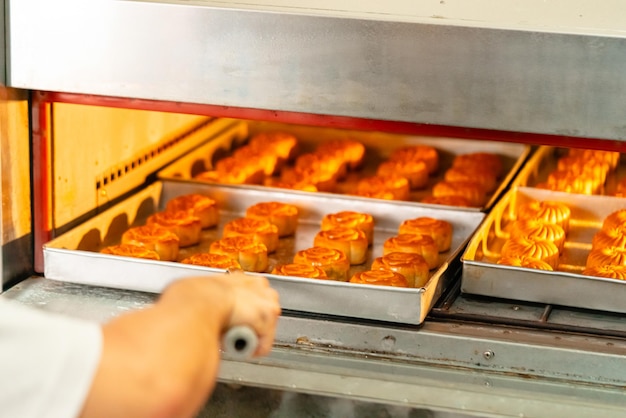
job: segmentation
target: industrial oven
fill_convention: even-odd
[[[453,247],[422,289],[409,291],[363,290],[272,277],[284,305],[273,355],[253,362],[224,358],[216,402],[234,415],[310,406],[326,416],[504,416],[528,417],[623,416],[626,363],[626,332],[623,282],[582,280],[576,267],[560,275],[501,268],[484,262],[490,250],[487,240],[499,231],[493,214],[504,214],[522,199],[557,198],[577,206],[581,224],[591,224],[626,205],[619,197],[553,193],[533,187],[565,146],[623,151],[626,46],[617,3],[519,2],[350,2],[340,5],[309,1],[148,1],[4,0],[0,106],[2,169],[2,284],[6,296],[30,305],[103,321],[124,311],[149,304],[168,281],[197,270],[99,256],[95,250],[114,240],[140,215],[157,210],[165,199],[186,192],[205,191],[219,197],[233,214],[266,197],[299,203],[311,223],[319,222],[320,208],[369,210],[383,220],[380,236],[407,217],[436,215],[455,223]],[[426,142],[449,156],[481,149],[504,156],[506,173],[490,198],[474,209],[366,198],[343,193],[314,193],[259,186],[234,187],[194,182],[193,175],[246,141],[254,133],[269,130],[290,131],[310,147],[333,138],[356,138],[378,157],[401,145]],[[310,397],[302,405],[296,402],[300,393]]]

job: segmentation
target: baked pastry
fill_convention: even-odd
[[[347,173],[347,165],[341,157],[330,154],[306,153],[297,157],[294,164],[295,169],[302,171],[310,170],[321,174],[330,176],[333,180],[339,180],[345,177]]]
[[[351,265],[363,264],[367,258],[368,241],[364,232],[360,229],[340,227],[336,227],[328,230],[319,231],[314,238],[314,246],[318,247],[333,248],[341,251],[345,254]]]
[[[432,196],[428,196],[422,199],[420,203],[433,204],[461,207],[471,207],[470,201],[466,197],[458,195],[447,195],[445,196],[437,196],[439,197]]]
[[[299,212],[297,207],[291,204],[274,201],[270,201],[268,202],[261,202],[253,205],[247,208],[245,216],[249,218],[267,220],[272,224],[277,226],[279,236],[282,237],[291,235],[295,233],[298,223],[298,218]]]
[[[171,231],[177,235],[179,239],[179,247],[186,247],[197,244],[199,243],[201,238],[202,224],[200,218],[190,214],[189,211],[182,211],[166,211],[158,212],[148,217],[146,222],[148,225],[153,224],[157,224]]]
[[[360,193],[373,193],[388,192],[393,194],[394,198],[393,200],[408,200],[410,195],[410,185],[408,179],[404,176],[393,174],[395,175],[381,176],[372,176],[360,179],[357,184],[356,189],[356,195],[363,195]]]
[[[259,219],[244,217],[242,218],[237,218],[226,223],[223,229],[223,237],[240,236],[248,235],[254,237],[256,241],[262,243],[266,246],[269,253],[276,251],[279,242],[278,227],[265,219]]]
[[[272,187],[310,192],[317,192],[319,191],[316,186],[307,182],[306,179],[300,181],[296,180],[292,181],[287,181],[271,177],[269,177],[264,180],[264,186]]]
[[[439,166],[439,153],[436,148],[426,145],[411,145],[398,148],[393,151],[389,157],[389,160],[396,161],[422,161],[426,164],[429,174],[431,174],[437,171]]]
[[[263,272],[267,270],[268,266],[268,254],[267,247],[263,244],[258,242],[251,236],[234,236],[232,237],[225,237],[211,243],[210,248],[210,253],[225,255],[237,261],[245,271],[258,272]]]
[[[242,268],[238,261],[224,254],[206,253],[196,253],[180,261],[185,264],[197,265],[207,267],[229,270],[241,270]]]
[[[564,229],[558,224],[547,222],[541,219],[531,218],[514,221],[506,227],[506,231],[509,232],[511,238],[516,238],[524,236],[534,240],[546,240],[554,242],[559,249],[559,252],[563,252],[566,235]]]
[[[500,258],[497,262],[497,264],[510,266],[517,267],[529,268],[549,271],[553,271],[553,267],[546,262],[535,258],[524,256],[514,256],[509,256]]]
[[[452,224],[444,220],[427,217],[421,217],[403,221],[398,230],[398,234],[419,234],[428,235],[432,237],[436,244],[439,252],[449,251],[451,245],[453,230]]]
[[[626,248],[622,248],[613,246],[609,247],[598,248],[589,252],[586,263],[586,268],[593,268],[606,265],[626,265]]]
[[[451,196],[463,196],[469,201],[471,206],[476,207],[481,207],[487,202],[487,193],[484,187],[479,182],[473,181],[457,181],[453,182],[447,181],[440,181],[435,184],[432,189],[432,195],[436,197]]]
[[[557,170],[548,174],[546,182],[550,190],[560,191],[572,193],[591,195],[598,193],[604,182],[604,181],[594,177],[587,173],[577,173],[573,171],[565,170]]]
[[[243,161],[246,165],[255,167],[262,170],[265,176],[270,176],[277,172],[279,168],[279,157],[270,150],[255,148],[249,146],[245,146],[237,149],[232,153],[232,157],[236,160]]]
[[[381,190],[377,191],[373,190],[356,190],[354,193],[355,196],[370,198],[380,199],[387,200],[396,200],[395,196],[392,192]]]
[[[190,211],[191,215],[195,216],[199,218],[203,229],[213,227],[217,225],[219,221],[219,211],[215,200],[207,196],[197,193],[190,194],[183,195],[170,199],[166,204],[165,211],[174,211],[185,210]]]
[[[592,240],[592,250],[601,248],[614,246],[624,248],[626,247],[626,225],[622,225],[614,228],[610,228],[602,229],[595,234]]]
[[[396,236],[388,238],[383,244],[383,256],[393,252],[402,252],[415,253],[421,255],[425,260],[431,270],[435,268],[439,265],[439,251],[437,245],[431,236],[422,234],[400,234]]]
[[[374,218],[369,214],[360,212],[348,211],[342,211],[340,212],[328,214],[323,217],[321,221],[321,230],[328,230],[337,227],[354,228],[362,230],[365,234],[370,245],[372,244],[374,232]]]
[[[371,267],[372,270],[390,270],[403,275],[407,280],[410,287],[418,288],[424,286],[427,282],[429,278],[429,267],[427,262],[420,254],[401,252],[392,252],[380,257],[375,258]]]
[[[577,157],[586,160],[596,160],[604,162],[608,164],[611,169],[615,169],[619,163],[620,156],[620,152],[611,151],[584,149],[570,148],[568,155],[573,157]]]
[[[388,160],[379,164],[377,169],[376,174],[380,176],[386,176],[398,174],[408,179],[411,190],[412,189],[421,189],[427,186],[429,178],[429,173],[425,162],[417,160],[416,161]]]
[[[158,253],[160,260],[167,261],[174,261],[178,258],[180,238],[171,231],[157,224],[152,224],[128,228],[122,235],[121,240],[121,244],[131,244],[145,247]]]
[[[292,276],[308,278],[323,279],[328,279],[328,278],[324,270],[319,267],[311,265],[305,264],[293,263],[288,264],[278,265],[270,272],[275,275],[288,276]]]
[[[127,244],[121,244],[109,246],[102,249],[100,253],[104,254],[113,255],[123,256],[156,260],[160,260],[159,254],[155,251],[147,248],[145,246],[125,243]]]
[[[334,155],[338,157],[347,165],[349,169],[353,170],[359,167],[363,162],[366,150],[364,145],[359,141],[348,139],[335,139],[337,140],[332,140],[319,144],[315,152],[322,155]]]
[[[521,206],[520,207],[517,214],[517,219],[523,220],[533,218],[542,220],[546,222],[559,224],[563,228],[566,234],[569,232],[569,224],[571,216],[571,211],[569,207],[566,203],[554,201],[532,201]]]
[[[233,184],[262,184],[265,176],[265,172],[263,167],[250,164],[247,161],[238,159],[233,157],[227,157],[217,161],[215,165],[215,170],[219,180],[219,182]]]
[[[294,263],[311,265],[323,269],[329,279],[340,281],[347,281],[350,267],[350,262],[345,253],[334,248],[318,247],[313,246],[307,249],[296,252],[293,259]]]
[[[583,275],[599,277],[606,278],[611,278],[621,280],[626,280],[626,266],[622,265],[599,265],[601,266],[589,267],[583,271]]]
[[[611,170],[611,166],[608,162],[600,160],[594,158],[586,159],[580,156],[575,156],[570,155],[559,158],[557,162],[557,171],[565,171],[572,172],[578,175],[582,175],[590,177],[596,180],[599,184],[603,184],[606,180],[607,176]]]
[[[452,167],[457,168],[461,167],[472,168],[480,168],[487,169],[493,173],[498,179],[503,173],[503,163],[501,158],[498,154],[486,152],[475,152],[473,153],[461,154],[456,156],[453,160]]]
[[[282,160],[287,161],[291,160],[296,155],[298,146],[298,140],[294,135],[284,132],[276,131],[271,132],[264,132],[253,135],[250,139],[248,144],[252,149],[259,150],[270,150]]]
[[[407,278],[399,273],[389,270],[369,270],[355,273],[350,279],[350,283],[382,286],[401,287],[410,287]]]
[[[450,167],[444,174],[444,180],[449,182],[468,181],[479,183],[487,193],[494,191],[497,185],[497,178],[493,172],[487,167],[480,166],[476,167],[470,166]]]
[[[559,250],[556,244],[550,241],[544,240],[535,240],[525,236],[521,236],[519,237],[507,239],[501,250],[501,258],[504,259],[510,257],[528,257],[538,259],[543,261],[550,265],[555,271],[559,264]]]
[[[604,218],[602,225],[602,230],[607,230],[619,227],[626,224],[626,209],[621,209],[611,213]]]
[[[302,166],[285,169],[281,172],[281,181],[289,183],[306,183],[314,186],[319,192],[332,192],[335,190],[337,183],[337,178],[336,173],[322,170],[318,167],[310,166]]]

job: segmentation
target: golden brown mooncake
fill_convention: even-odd
[[[322,143],[317,147],[315,153],[323,155],[334,155],[342,159],[347,164],[348,168],[353,170],[361,166],[364,159],[366,150],[364,145],[359,141],[351,139],[335,139],[337,140],[332,140]]]
[[[431,236],[437,245],[439,252],[444,252],[449,250],[451,245],[453,230],[452,224],[444,220],[427,217],[418,217],[420,218],[409,219],[402,222],[398,230],[398,234],[423,234]]]
[[[626,248],[622,248],[613,246],[611,247],[606,247],[595,249],[589,252],[586,263],[586,268],[593,268],[606,265],[626,265]]]
[[[251,137],[248,143],[248,146],[256,150],[270,150],[282,160],[287,161],[291,160],[296,154],[298,145],[298,141],[296,137],[289,133],[278,131],[270,131],[266,132],[258,133]]]
[[[621,209],[611,213],[604,218],[602,226],[602,229],[606,230],[619,227],[626,224],[626,209]]]
[[[479,166],[477,167],[450,167],[444,174],[444,180],[449,182],[470,181],[479,183],[487,193],[494,191],[497,185],[497,178],[493,172],[485,167]]]
[[[363,264],[367,258],[367,251],[369,244],[365,233],[360,229],[340,227],[336,227],[331,229],[319,231],[314,238],[314,246],[319,247],[333,248],[342,251],[346,256],[352,265]]]
[[[122,244],[109,246],[104,248],[100,251],[103,254],[123,256],[138,258],[148,259],[153,260],[160,260],[160,256],[156,251],[146,248],[145,246],[125,243],[127,244]]]
[[[370,245],[372,244],[374,232],[374,218],[370,214],[361,212],[351,211],[341,211],[336,213],[326,214],[321,221],[321,229],[326,230],[338,227],[354,228],[362,230],[365,234]]]
[[[197,217],[201,220],[202,228],[209,228],[217,225],[219,221],[219,211],[215,200],[207,196],[197,193],[193,193],[175,197],[169,200],[166,204],[165,211],[174,211],[185,210],[190,211],[192,215]]]
[[[313,166],[301,167],[297,167],[287,168],[282,171],[280,179],[284,182],[291,183],[304,183],[313,185],[319,192],[334,192],[337,184],[337,175],[334,173],[329,171],[325,171]]]
[[[426,164],[429,174],[431,174],[437,171],[439,167],[439,153],[437,149],[428,145],[407,145],[394,150],[389,157],[389,160],[396,161],[422,161]]]
[[[284,276],[292,276],[308,278],[321,279],[329,279],[323,269],[319,267],[307,264],[293,263],[278,265],[272,270],[272,274]]]
[[[427,196],[420,201],[423,203],[432,204],[461,207],[470,207],[472,206],[469,200],[465,197],[457,195],[448,195],[439,197],[431,196]]]
[[[329,279],[340,281],[347,281],[350,267],[350,262],[345,253],[334,248],[319,247],[315,246],[307,249],[296,252],[293,259],[294,263],[311,265],[321,268],[326,274]]]
[[[423,189],[428,185],[429,173],[425,162],[417,160],[416,161],[388,160],[379,164],[376,173],[379,176],[400,175],[404,177],[409,181],[409,185],[411,189]]]
[[[280,167],[280,161],[278,156],[269,150],[258,149],[248,146],[244,146],[233,151],[232,156],[234,159],[243,162],[248,166],[255,167],[258,169],[262,170],[265,176],[270,176],[276,173]]]
[[[169,230],[179,237],[179,247],[186,247],[198,244],[201,238],[202,224],[200,218],[184,210],[179,211],[163,211],[155,213],[147,218],[146,224],[157,224],[164,228]]]
[[[420,254],[401,252],[391,252],[375,259],[372,264],[371,270],[390,270],[403,275],[407,280],[410,287],[423,287],[427,282],[429,278],[429,267],[427,262]]]
[[[419,254],[425,259],[428,265],[431,270],[439,266],[439,253],[437,245],[431,236],[422,234],[401,234],[388,238],[383,244],[383,256],[393,252],[406,252]]]
[[[597,150],[588,149],[570,148],[568,154],[570,156],[580,158],[584,160],[596,160],[604,162],[608,164],[611,169],[615,169],[619,163],[620,157],[620,153],[615,151],[611,151]]]
[[[306,171],[307,170],[311,170],[315,172],[327,174],[334,180],[339,180],[345,177],[347,173],[347,165],[342,158],[331,154],[309,153],[305,153],[296,158],[294,166],[296,170]]]
[[[356,187],[356,194],[367,193],[378,193],[385,192],[392,193],[394,197],[394,200],[408,200],[410,195],[410,185],[408,179],[400,175],[380,176],[376,175],[374,176],[366,177],[359,180]]]
[[[554,242],[562,254],[566,237],[564,229],[558,224],[547,222],[541,219],[533,218],[516,220],[507,226],[506,230],[510,233],[510,238],[515,238],[523,236],[536,240],[546,240]]]
[[[555,201],[539,201],[535,200],[522,205],[518,210],[517,215],[517,219],[522,220],[534,218],[542,220],[546,222],[559,224],[563,228],[566,234],[569,232],[569,224],[571,216],[571,210],[566,203]]]
[[[234,219],[226,223],[223,229],[223,237],[240,236],[248,235],[254,237],[256,241],[262,243],[266,246],[269,253],[276,251],[279,241],[278,227],[265,219],[259,219],[245,217]]]
[[[131,227],[122,234],[121,240],[122,244],[131,244],[145,247],[158,253],[161,260],[166,261],[174,261],[178,258],[180,238],[171,231],[156,224]]]
[[[501,258],[497,261],[497,264],[510,266],[536,269],[550,271],[554,270],[552,266],[546,262],[535,258],[524,256],[509,256]]]
[[[181,263],[228,270],[241,270],[242,268],[238,261],[224,254],[206,253],[196,253],[182,260]]]
[[[622,225],[614,228],[610,228],[602,229],[595,234],[592,240],[592,250],[606,247],[610,247],[614,246],[623,248],[626,247],[626,225]]]
[[[541,260],[547,263],[555,270],[556,270],[559,264],[559,250],[556,244],[550,241],[544,240],[537,240],[524,236],[507,239],[501,250],[501,258],[520,256],[533,258]]]
[[[257,242],[252,236],[235,236],[231,237],[225,237],[211,243],[210,248],[210,252],[212,253],[225,255],[237,261],[245,271],[258,272],[263,272],[267,270],[268,266],[268,253],[267,248],[264,244]]]
[[[498,154],[486,152],[476,152],[472,153],[462,154],[456,156],[453,160],[452,167],[458,168],[461,167],[472,167],[474,168],[479,167],[486,168],[494,174],[498,179],[503,173],[503,163],[501,158]]]
[[[316,186],[312,184],[307,182],[306,179],[300,181],[296,180],[292,181],[286,181],[271,177],[269,177],[264,180],[264,186],[272,187],[310,192],[317,192],[319,191]]]
[[[389,270],[369,270],[355,273],[350,280],[350,283],[397,287],[410,287],[407,278],[399,273]]]
[[[473,207],[480,207],[486,204],[487,198],[487,193],[483,186],[479,183],[474,181],[457,181],[453,182],[447,181],[440,181],[433,186],[432,193],[433,197],[456,196],[462,196],[468,200]]]
[[[583,275],[599,277],[606,278],[611,278],[621,280],[626,280],[626,266],[622,265],[599,265],[601,266],[588,267],[583,271]]]
[[[283,237],[295,234],[298,223],[299,210],[295,205],[274,201],[269,201],[267,202],[260,202],[247,208],[245,216],[254,219],[263,219],[268,221],[272,224],[277,226],[279,236]]]
[[[395,195],[391,192],[382,190],[377,191],[373,190],[357,190],[352,193],[356,196],[370,198],[388,200],[397,200]]]
[[[218,182],[233,184],[262,184],[265,177],[265,172],[263,167],[247,163],[246,161],[237,159],[233,157],[227,157],[217,161],[215,165],[215,170]],[[202,179],[200,175],[195,177]]]

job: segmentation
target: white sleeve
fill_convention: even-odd
[[[102,350],[102,332],[99,324],[75,319],[19,305],[0,296],[0,416],[5,417],[36,418],[71,418],[79,415],[97,368]]]

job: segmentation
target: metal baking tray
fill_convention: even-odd
[[[547,181],[549,174],[557,168],[558,159],[566,155],[568,148],[546,146],[542,146],[537,148],[527,162],[521,169],[513,181],[511,186],[534,187]],[[626,177],[626,164],[621,159],[616,169],[609,173],[602,189],[594,194],[601,195],[606,195],[610,196],[614,194],[617,185],[620,180]]]
[[[360,141],[366,148],[365,160],[362,168],[350,174],[347,179],[338,184],[336,195],[343,195],[354,189],[356,182],[363,177],[374,175],[379,163],[388,158],[392,151],[402,146],[420,144],[433,146],[439,151],[440,161],[440,169],[430,177],[428,186],[422,190],[412,190],[410,200],[413,204],[432,206],[418,202],[431,194],[432,186],[437,182],[443,180],[444,171],[450,167],[453,159],[456,155],[475,152],[487,152],[499,154],[503,163],[504,173],[496,190],[489,195],[487,203],[481,208],[469,208],[473,210],[489,210],[510,184],[532,150],[528,145],[504,142],[474,140],[459,138],[412,136],[366,131],[357,131],[250,121],[233,120],[232,125],[208,140],[205,144],[182,157],[158,173],[158,178],[163,180],[174,179],[184,179],[197,182],[194,178],[197,174],[211,169],[216,161],[230,154],[230,151],[245,143],[249,137],[259,132],[280,131],[291,133],[298,139],[300,154],[312,151],[321,143],[332,140],[346,138]],[[239,187],[273,189],[269,187],[244,185]]]
[[[591,246],[593,236],[601,227],[603,219],[612,212],[626,207],[626,199],[607,196],[574,194],[527,187],[514,187],[499,201],[471,239],[462,257],[462,268],[461,291],[465,293],[511,299],[622,313],[626,313],[626,282],[624,281],[582,275]],[[525,203],[533,200],[549,200],[567,203],[571,210],[570,230],[567,236],[564,250],[560,257],[559,266],[555,271],[546,271],[527,268],[505,266],[496,264],[500,249],[506,237],[501,232],[507,222],[515,218],[518,209]]]
[[[451,250],[440,255],[441,266],[431,272],[431,277],[424,287],[407,289],[281,276],[263,273],[279,293],[283,309],[409,324],[421,323],[439,296],[458,275],[461,253],[472,234],[484,218],[484,214],[480,212],[414,206],[396,202],[374,201],[370,199],[338,199],[320,194],[300,192],[284,193],[279,190],[267,191],[173,180],[156,182],[122,202],[44,245],[44,276],[49,279],[108,287],[159,293],[172,281],[185,276],[201,274],[215,275],[223,270],[172,262],[139,259],[102,254],[98,252],[105,246],[119,243],[122,233],[131,226],[142,225],[150,214],[162,209],[168,200],[179,195],[191,193],[202,193],[210,196],[218,202],[221,215],[220,225],[214,229],[205,231],[200,245],[181,250],[179,260],[195,252],[207,251],[211,242],[221,236],[223,226],[227,221],[243,215],[247,207],[261,201],[279,201],[293,204],[300,208],[299,222],[295,237],[281,238],[277,252],[270,255],[269,272],[275,264],[291,262],[295,252],[312,246],[314,235],[320,230],[320,221],[325,214],[346,210],[368,212],[376,219],[374,241],[365,264],[351,267],[350,274],[369,268],[374,258],[382,255],[382,246],[385,239],[397,234],[397,228],[403,220],[423,216],[430,216],[451,222],[454,227]]]

